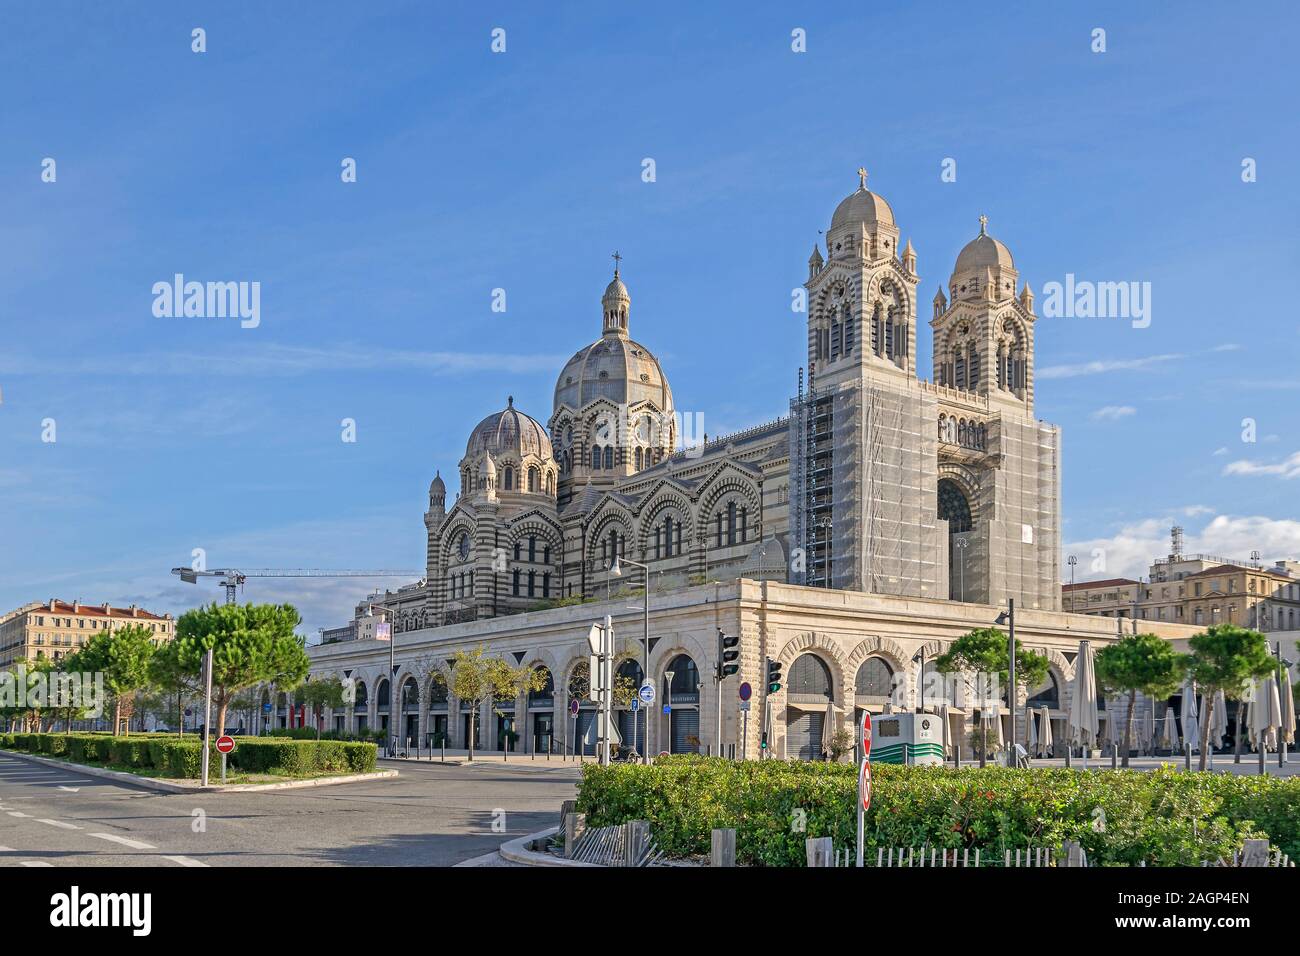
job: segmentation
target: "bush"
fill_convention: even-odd
[[[1094,865],[1193,865],[1229,856],[1247,838],[1266,835],[1286,853],[1300,851],[1300,780],[1175,772],[1083,772],[1062,769],[948,768],[878,765],[874,769],[873,805],[866,818],[866,849],[873,858],[877,848],[928,846],[941,849],[981,848],[985,857],[1000,860],[1006,848],[1057,847],[1067,838],[1081,843]],[[578,806],[593,827],[637,819],[649,820],[657,845],[672,857],[708,853],[712,828],[736,828],[739,863],[794,867],[805,862],[805,838],[831,836],[838,847],[852,847],[856,840],[856,767],[845,765],[775,761],[741,762],[691,756],[658,759],[653,765],[584,766]]]
[[[202,742],[192,736],[181,738],[169,735],[134,735],[123,737],[89,734],[0,734],[0,748],[67,756],[72,762],[110,764],[136,768],[151,768],[166,776],[193,779],[201,775]],[[245,737],[237,739],[236,749],[228,758],[228,766],[247,773],[298,776],[320,773],[370,772],[375,769],[378,748],[372,743],[326,740],[322,741]],[[219,773],[221,755],[212,746],[210,768]]]

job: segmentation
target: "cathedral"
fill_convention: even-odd
[[[594,747],[592,703],[584,690],[590,625],[610,615],[617,635],[617,671],[633,684],[658,687],[663,708],[618,707],[618,732],[643,752],[706,752],[821,760],[840,729],[888,707],[938,711],[939,701],[925,690],[936,657],[971,629],[993,626],[1014,600],[1017,638],[1048,659],[1050,674],[1041,687],[1021,688],[1015,719],[1002,712],[1006,734],[1025,734],[1029,708],[1061,738],[1081,642],[1102,646],[1119,634],[1113,621],[1060,610],[1060,435],[1034,415],[1034,299],[1007,246],[992,235],[983,216],[931,301],[931,378],[918,377],[919,276],[917,252],[861,169],[856,189],[836,206],[793,300],[807,321],[806,356],[792,359],[787,416],[733,434],[709,436],[677,408],[666,370],[641,338],[644,334],[619,267],[600,299],[599,335],[560,368],[545,424],[512,400],[474,426],[454,473],[453,499],[440,472],[428,488],[426,578],[360,603],[355,620],[309,649],[313,674],[354,681],[357,700],[328,718],[336,729],[385,728],[406,746],[467,746],[538,753]],[[511,701],[458,702],[437,679],[456,651],[480,648],[543,673],[546,688]],[[945,700],[944,745],[968,741],[977,710]],[[739,637],[734,678],[717,667],[721,633]],[[1182,625],[1147,621],[1143,626],[1172,640],[1192,633]],[[379,615],[395,620],[393,643],[375,639]],[[786,680],[770,690],[767,667],[785,667]],[[753,689],[754,720],[750,714],[742,689]]]
[[[739,577],[871,592],[987,603],[1011,595],[1026,607],[1059,608],[1059,431],[1033,418],[1033,295],[1019,279],[1010,250],[981,225],[933,299],[933,381],[918,380],[916,345],[919,277],[915,249],[902,238],[889,202],[867,189],[864,170],[857,189],[836,206],[823,250],[814,245],[806,281],[808,348],[789,416],[732,435],[686,440],[690,422],[678,415],[665,369],[650,348],[631,337],[632,299],[617,268],[599,303],[600,337],[577,351],[559,372],[545,426],[511,399],[473,428],[457,469],[458,491],[450,505],[440,472],[428,489],[426,582],[385,596],[399,605],[399,631],[516,613],[607,593],[614,556],[650,564],[653,591]]]

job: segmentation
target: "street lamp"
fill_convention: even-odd
[[[1067,562],[1070,568],[1070,582],[1071,586],[1070,603],[1070,612],[1074,613],[1074,595],[1075,573],[1075,568],[1077,564],[1077,557],[1072,554],[1068,556]]]
[[[957,537],[954,542],[955,547],[958,549],[961,559],[959,567],[960,599],[963,603],[965,601],[964,580],[964,572],[965,556],[966,550],[969,544],[969,539],[965,537]]]
[[[918,673],[918,680],[919,702],[917,708],[917,713],[925,713],[925,707],[925,649],[923,645],[914,657],[914,661],[919,661],[920,667]]]
[[[1013,766],[1012,759],[1014,752],[1016,702],[1017,702],[1016,685],[1016,650],[1014,612],[1014,598],[1008,598],[1008,611],[1000,613],[994,624],[1007,624],[1009,628],[1008,644],[1009,648],[1009,685],[1007,691],[1008,708],[1010,716],[1010,729],[1007,756],[1007,766]]]
[[[616,553],[609,571],[610,575],[622,577],[622,563],[641,568],[645,573],[643,616],[643,681],[650,681],[649,654],[649,570],[648,565],[629,559],[621,558]],[[644,748],[645,752],[642,756],[642,762],[648,765],[650,748],[649,740],[650,718],[648,709],[645,715],[645,733]]]
[[[394,694],[393,683],[397,670],[395,664],[395,633],[390,625],[388,641],[390,646],[390,671],[388,681],[390,693],[390,709],[389,714],[390,720],[389,737],[394,738],[398,720],[398,712],[394,702]],[[396,609],[391,607],[373,602],[368,602],[366,618],[374,618],[374,608],[396,615]]]

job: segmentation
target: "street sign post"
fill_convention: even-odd
[[[857,866],[863,866],[864,843],[865,811],[869,809],[871,798],[871,780],[870,759],[872,740],[872,716],[864,709],[859,729],[860,760],[857,817]]]
[[[215,746],[218,751],[221,755],[221,776],[222,784],[225,785],[226,779],[227,755],[235,749],[235,740],[230,736],[224,734],[217,739]]]
[[[652,704],[656,697],[656,693],[654,684],[649,682],[644,682],[638,690],[637,695],[641,702],[647,705]]]

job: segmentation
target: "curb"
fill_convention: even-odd
[[[553,867],[561,867],[602,868],[595,864],[558,857],[551,854],[527,849],[527,844],[539,839],[550,836],[558,832],[559,827],[551,827],[545,830],[510,841],[502,845],[499,850],[500,856],[508,861],[530,866]]]
[[[83,764],[40,757],[21,752],[0,749],[1,753],[46,766],[75,770],[77,773],[165,793],[196,793],[251,792],[304,788],[343,783],[358,782],[399,776],[399,772],[395,770],[304,780],[294,780],[267,784],[215,785],[203,786],[196,784],[186,784],[168,780],[143,777],[131,773],[91,767]]]

